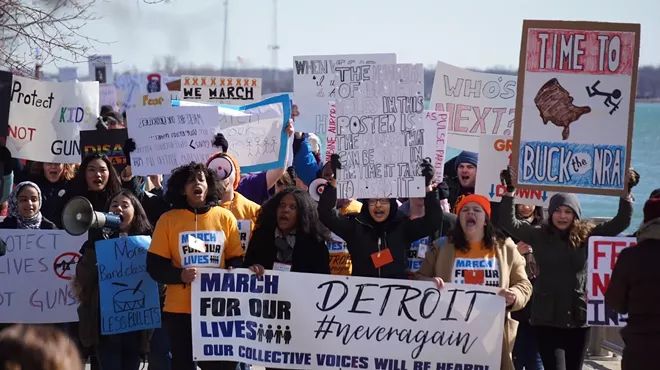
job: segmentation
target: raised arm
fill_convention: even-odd
[[[337,196],[336,179],[328,183],[320,196],[318,204],[318,212],[320,221],[331,231],[344,240],[352,239],[351,237],[354,231],[354,223],[355,221],[342,214],[336,209]]]
[[[537,245],[536,241],[543,237],[543,232],[540,226],[533,226],[528,223],[517,219],[515,210],[514,197],[515,189],[512,184],[511,171],[510,165],[507,169],[502,171],[500,177],[502,182],[506,187],[506,192],[502,197],[499,207],[499,227],[507,232],[513,237],[535,246]]]

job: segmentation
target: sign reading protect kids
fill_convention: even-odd
[[[440,292],[432,282],[350,277],[270,271],[261,278],[245,269],[232,270],[200,269],[192,285],[192,351],[194,361],[237,361],[272,368],[297,369],[475,369],[500,369],[505,309],[504,298],[497,295],[499,288],[448,284]]]
[[[9,125],[6,143],[7,147],[15,158],[44,162],[61,163],[78,163],[80,159],[79,134],[80,130],[94,130],[99,111],[99,82],[43,82],[19,76],[14,76],[11,91],[11,99],[9,117]]]
[[[102,335],[118,334],[161,327],[161,311],[158,284],[147,273],[146,259],[151,240],[150,236],[132,236],[128,237],[97,241],[95,250],[97,255],[99,284],[101,324]]]
[[[523,25],[523,33],[518,81],[517,107],[521,107],[516,113],[514,134],[513,163],[518,172],[514,179],[518,188],[609,195],[625,195],[627,183],[624,176],[630,164],[639,51],[640,24],[626,24],[547,21],[526,21]]]

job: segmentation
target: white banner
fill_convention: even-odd
[[[637,241],[635,237],[590,237],[588,248],[587,303],[587,321],[590,326],[623,327],[626,323],[621,320],[627,318],[627,315],[621,315],[615,312],[605,304],[605,293],[608,288],[613,269],[620,254],[623,249],[636,245]]]
[[[135,108],[127,111],[128,135],[136,142],[136,149],[131,155],[132,170],[134,175],[168,174],[175,168],[191,162],[205,163],[212,154],[219,150],[211,145],[218,128],[218,113],[216,107],[202,107],[179,107]]]
[[[80,257],[79,250],[88,237],[86,233],[80,236],[72,236],[61,230],[0,229],[0,237],[7,243],[7,254],[0,258],[0,323],[58,323],[78,321],[77,309],[78,301],[74,296],[70,284]]]
[[[339,368],[384,369],[480,369],[499,369],[500,364],[505,313],[504,299],[496,294],[499,289],[472,285],[448,284],[439,292],[433,282],[368,278],[267,271],[262,279],[244,269],[229,271],[214,269],[201,269],[192,286],[192,317],[193,357],[194,361],[236,361],[273,368],[298,369],[335,369]]]
[[[477,152],[479,145],[479,138],[483,135],[505,135],[510,137],[513,133],[517,87],[517,76],[503,75],[471,71],[453,66],[439,61],[436,68],[430,104],[430,108],[439,111],[447,111],[449,115],[449,146],[456,149],[466,150]]]
[[[43,82],[23,77],[14,76],[12,87],[8,134],[6,146],[15,158],[44,162],[63,163],[80,163],[79,130],[94,130],[99,112],[99,82]]]
[[[475,193],[489,198],[491,202],[499,203],[503,194],[506,193],[506,186],[502,185],[500,179],[500,172],[505,169],[511,164],[512,150],[513,141],[511,136],[484,135],[479,138],[479,169],[477,172],[477,176],[475,188]],[[555,193],[542,190],[526,189],[516,189],[515,198],[516,204],[522,204],[547,207],[550,199]]]
[[[253,101],[257,101],[261,100],[262,78],[242,77],[216,76],[199,76],[183,75],[181,78],[181,93],[183,100],[192,100],[217,104],[243,105]]]
[[[115,86],[111,84],[101,84],[99,91],[99,106],[108,105],[112,106],[113,110],[117,110],[117,95]]]

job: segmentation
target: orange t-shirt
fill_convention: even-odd
[[[463,284],[469,284],[484,285],[492,287],[500,287],[500,271],[499,262],[496,256],[496,251],[485,247],[482,243],[470,243],[470,251],[464,252],[456,249],[452,274],[452,283]]]

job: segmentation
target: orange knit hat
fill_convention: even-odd
[[[241,178],[240,167],[234,157],[228,153],[221,152],[217,152],[210,157],[206,162],[206,166],[215,171],[217,170],[209,167],[209,166],[214,159],[221,157],[225,157],[229,159],[232,163],[234,167],[235,173],[235,177],[233,187],[235,191],[237,189]]]
[[[456,214],[460,214],[461,209],[468,203],[476,203],[481,206],[490,219],[491,215],[491,208],[490,201],[485,197],[480,195],[474,194],[470,194],[472,195],[465,196],[458,204],[456,208]]]

